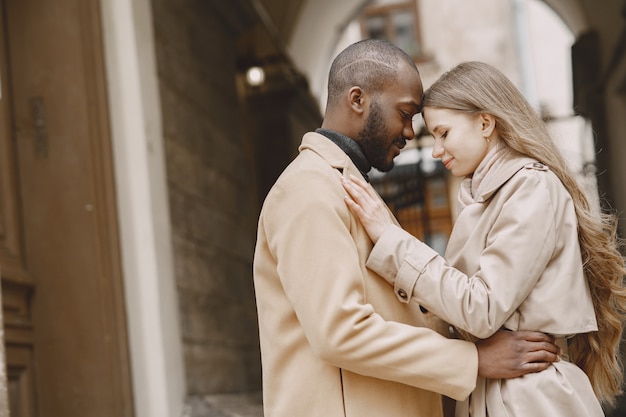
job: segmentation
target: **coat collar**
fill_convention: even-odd
[[[344,177],[348,177],[350,174],[365,179],[356,166],[345,152],[328,138],[318,133],[312,132],[308,132],[303,137],[302,142],[298,149],[300,153],[305,150],[311,150],[317,154],[329,164],[332,168],[336,169],[342,173]]]
[[[329,139],[342,149],[349,157],[364,177],[369,183],[368,173],[372,167],[357,142],[348,136],[332,130],[322,128],[318,128],[314,132],[321,134]]]
[[[491,173],[487,179],[486,177],[483,190],[476,200],[477,202],[482,203],[486,201],[493,196],[498,189],[503,185],[519,171],[524,168],[542,170],[547,170],[547,167],[536,160],[516,153],[515,156],[502,163],[495,172]]]

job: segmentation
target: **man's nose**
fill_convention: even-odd
[[[415,138],[415,132],[412,125],[412,122],[410,122],[405,125],[403,132],[404,137],[407,141]]]

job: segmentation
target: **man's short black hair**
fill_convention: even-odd
[[[399,64],[402,60],[417,71],[417,67],[411,57],[398,47],[384,40],[372,39],[367,39],[355,43],[347,47],[334,59],[329,73],[328,88],[328,103],[334,102],[346,88],[358,86],[372,94],[376,94],[391,83],[397,81]]]

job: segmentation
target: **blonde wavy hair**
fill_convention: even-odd
[[[616,395],[622,393],[623,369],[619,354],[620,343],[626,312],[626,290],[623,283],[626,269],[620,250],[621,242],[617,236],[617,218],[612,214],[594,210],[552,140],[544,122],[507,77],[490,65],[479,62],[465,62],[447,72],[424,93],[423,107],[443,108],[471,115],[486,113],[496,118],[496,129],[502,141],[511,148],[520,153],[536,159],[549,167],[557,175],[572,197],[578,222],[578,234],[583,262],[584,273],[589,284],[599,331],[575,335],[569,346],[570,358],[588,375],[597,396],[602,403],[614,405]]]

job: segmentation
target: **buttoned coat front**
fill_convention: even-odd
[[[393,283],[400,302],[415,306],[423,305],[440,317],[478,338],[487,338],[502,327],[512,330],[537,330],[563,338],[573,335],[597,330],[593,304],[583,272],[574,207],[571,197],[556,175],[545,166],[535,160],[517,155],[504,160],[480,185],[472,203],[468,204],[460,211],[447,247],[445,259],[419,240],[395,226],[388,227],[377,242],[366,265]],[[457,416],[518,416],[600,417],[603,413],[586,375],[574,364],[562,360],[544,371],[509,380],[486,380],[480,377],[471,400],[457,407]]]
[[[406,305],[398,303],[385,281],[364,266],[372,245],[364,229],[345,204],[341,176],[360,175],[350,159],[337,145],[318,133],[307,133],[303,139],[298,156],[285,170],[266,197],[259,220],[254,262],[254,280],[257,303],[263,374],[263,392],[265,417],[436,417],[442,415],[441,393],[459,400],[466,398],[475,386],[477,371],[477,352],[473,343],[449,339],[428,328],[440,323],[429,314],[416,313]]]

